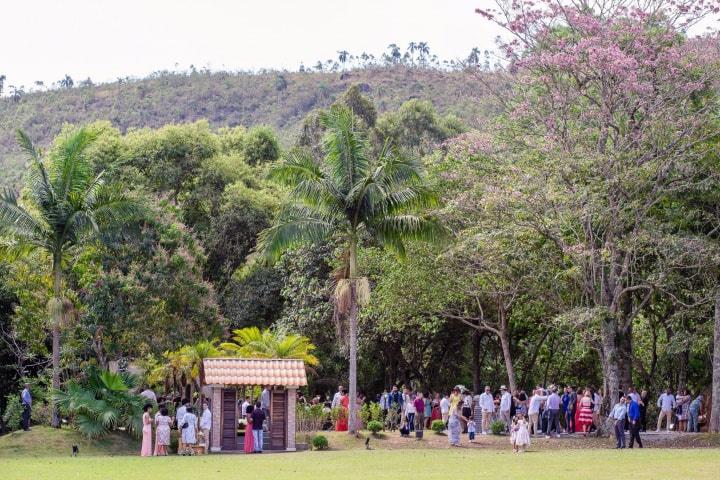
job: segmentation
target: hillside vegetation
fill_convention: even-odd
[[[432,101],[439,113],[453,113],[471,124],[482,112],[482,104],[476,100],[480,94],[480,84],[465,72],[401,66],[390,66],[352,70],[348,72],[313,72],[219,73],[195,72],[190,74],[162,73],[145,79],[26,94],[18,99],[6,98],[0,100],[0,166],[3,170],[0,184],[17,186],[25,160],[20,153],[15,140],[15,129],[22,128],[40,145],[47,145],[65,123],[80,124],[100,119],[108,120],[123,132],[131,128],[152,127],[156,128],[171,123],[184,123],[206,118],[213,127],[224,126],[267,124],[277,129],[282,144],[287,147],[292,141],[304,116],[313,109],[327,107],[351,85],[358,84],[362,92],[372,99],[379,112],[397,108],[406,100],[416,98]]]

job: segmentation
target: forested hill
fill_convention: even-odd
[[[457,71],[391,66],[352,70],[348,72],[316,72],[218,73],[196,72],[191,74],[165,73],[142,79],[25,94],[17,98],[2,98],[0,102],[0,184],[18,186],[24,160],[16,145],[15,132],[18,127],[26,130],[38,145],[47,145],[65,123],[79,124],[105,118],[123,131],[130,128],[157,127],[170,123],[183,123],[205,118],[214,126],[225,126],[267,124],[276,128],[282,144],[286,146],[290,144],[304,116],[313,109],[326,107],[351,85],[358,84],[364,94],[370,97],[380,112],[396,108],[410,98],[429,99],[440,113],[454,113],[471,124],[481,115],[480,86],[470,75]]]

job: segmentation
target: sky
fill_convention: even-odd
[[[474,12],[475,7],[487,6],[490,0],[133,0],[24,0],[20,2],[3,2],[0,12],[0,73],[7,76],[6,85],[32,87],[37,79],[50,84],[69,74],[76,82],[89,77],[96,83],[112,81],[119,77],[142,77],[159,70],[186,70],[190,65],[218,70],[251,70],[271,68],[296,70],[303,61],[309,67],[318,61],[337,58],[337,51],[346,50],[354,54],[366,52],[380,56],[390,43],[396,43],[404,49],[410,41],[425,41],[440,59],[452,60],[466,57],[472,48],[491,49],[499,30]]]

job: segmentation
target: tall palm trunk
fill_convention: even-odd
[[[53,255],[53,275],[54,297],[55,306],[51,309],[52,353],[52,365],[53,369],[52,376],[52,387],[57,391],[60,387],[60,328],[62,316],[62,278],[61,259],[59,254]],[[51,425],[55,428],[60,428],[60,419],[59,410],[57,405],[53,400],[52,411],[52,418]]]
[[[349,426],[348,430],[349,434],[355,434],[357,407],[356,403],[357,393],[357,323],[358,311],[356,282],[356,271],[357,265],[356,251],[357,245],[354,237],[350,242],[349,263],[349,271],[351,294],[351,302],[349,314],[349,409]]]

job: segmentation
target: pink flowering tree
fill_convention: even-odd
[[[715,93],[719,85],[720,49],[716,32],[694,37],[687,33],[719,10],[717,0],[655,1],[537,1],[497,0],[495,8],[476,11],[508,31],[507,40],[499,45],[505,57],[506,72],[513,85],[512,95],[502,100],[507,110],[497,134],[496,161],[504,163],[504,174],[494,180],[502,191],[500,201],[519,224],[533,228],[556,245],[558,262],[567,270],[562,278],[575,286],[566,311],[558,320],[573,323],[600,355],[607,401],[614,402],[621,388],[631,386],[633,357],[632,325],[659,294],[674,297],[669,277],[709,268],[710,259],[717,258],[709,241],[666,228],[657,212],[672,198],[707,187],[718,180],[700,169],[713,144],[718,105]]]

